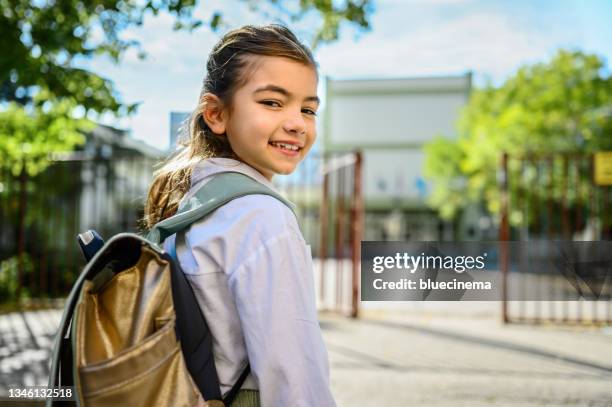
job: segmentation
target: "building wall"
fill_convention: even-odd
[[[463,91],[450,91],[433,93],[420,93],[412,92],[404,94],[345,94],[333,95],[330,105],[332,115],[330,131],[330,142],[341,144],[359,144],[365,146],[383,143],[393,143],[402,144],[427,142],[433,135],[440,134],[453,135],[455,131],[455,120],[460,109],[465,103],[466,97]]]
[[[368,223],[366,233],[371,239],[429,239],[433,236],[448,235],[435,214],[427,208],[426,202],[430,188],[423,175],[424,156],[423,145],[437,136],[456,137],[456,124],[461,109],[467,103],[471,87],[471,73],[459,76],[419,78],[351,80],[326,79],[326,103],[323,134],[325,151],[344,151],[358,149],[363,150],[363,187]],[[401,222],[401,227],[387,227],[397,223]]]

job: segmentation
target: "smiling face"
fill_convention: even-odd
[[[241,160],[255,168],[270,181],[274,174],[289,174],[294,171],[298,163],[305,158],[316,138],[315,116],[319,103],[317,95],[317,75],[314,67],[283,57],[257,56],[247,82],[233,94],[231,106],[223,110],[218,125],[214,129],[216,133],[226,133],[233,151]]]

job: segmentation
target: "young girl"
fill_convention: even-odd
[[[304,241],[294,214],[285,204],[268,195],[248,195],[231,201],[191,226],[186,232],[166,239],[166,251],[176,243],[176,253],[183,271],[187,275],[212,332],[214,356],[223,395],[231,388],[248,362],[252,370],[232,406],[296,406],[323,407],[335,405],[329,386],[329,369],[327,355],[317,318],[310,249]],[[299,42],[290,30],[280,25],[270,25],[262,27],[246,26],[227,33],[212,50],[207,63],[207,71],[198,105],[190,118],[189,137],[181,151],[157,172],[150,188],[144,217],[149,227],[175,213],[181,201],[188,199],[195,190],[221,172],[240,172],[273,189],[272,179],[275,174],[290,174],[309,151],[316,137],[315,118],[318,105],[316,64],[308,48]]]

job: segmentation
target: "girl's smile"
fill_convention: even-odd
[[[285,154],[291,156],[299,156],[299,151],[302,149],[296,145],[289,143],[285,142],[281,143],[271,142],[269,144],[276,148],[277,149],[283,154]]]

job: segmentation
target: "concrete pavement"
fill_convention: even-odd
[[[433,311],[424,308],[376,310],[364,309],[362,319],[352,320],[332,314],[321,314],[320,320],[330,359],[332,389],[339,406],[430,406],[434,407],[479,406],[612,406],[612,330],[608,328],[566,328],[555,326],[505,326],[499,323],[495,313],[465,311],[461,302],[446,305],[442,313],[439,303]],[[50,310],[0,315],[0,397],[4,396],[9,385],[28,385],[47,384],[47,365],[54,333],[60,320],[61,310]]]
[[[481,406],[612,406],[612,332],[606,329],[566,328],[551,326],[537,326],[501,325],[497,318],[489,315],[479,316],[463,313],[439,313],[420,310],[396,312],[389,311],[365,312],[360,320],[355,321],[330,315],[321,315],[321,322],[330,357],[332,388],[339,406],[430,406],[434,407]],[[455,303],[449,306],[461,308],[462,303]]]

